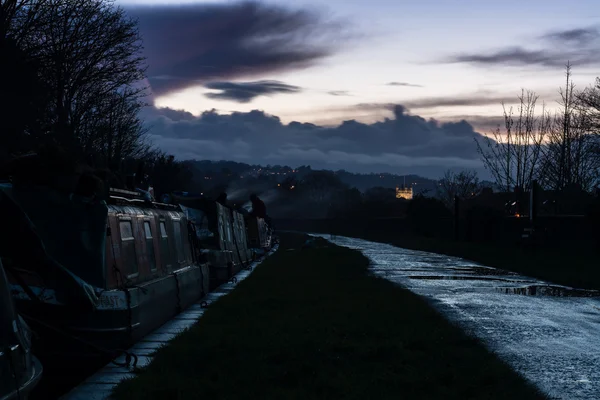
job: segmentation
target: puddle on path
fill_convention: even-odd
[[[452,267],[446,268],[458,272],[470,273],[489,276],[489,275],[498,276],[516,276],[517,274],[513,272],[492,268],[487,267],[473,266],[467,267]]]
[[[587,290],[581,289],[576,289],[559,286],[547,285],[531,285],[531,286],[511,288],[497,288],[496,290],[501,293],[534,296],[542,296],[565,297],[600,297],[600,291]]]
[[[441,276],[437,275],[410,275],[407,277],[411,279],[424,280],[458,280],[485,281],[506,282],[513,283],[516,281],[509,279],[495,278],[480,276],[474,276],[452,275]]]

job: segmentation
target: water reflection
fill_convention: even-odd
[[[497,288],[498,291],[507,294],[513,294],[535,296],[573,297],[600,297],[600,291],[577,289],[559,286],[549,285],[531,285],[531,286],[512,288]]]

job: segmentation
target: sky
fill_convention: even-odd
[[[474,139],[480,139],[502,120],[502,102],[514,104],[522,88],[536,91],[549,106],[555,107],[567,60],[573,65],[573,77],[579,88],[593,84],[600,71],[600,9],[594,0],[559,1],[555,0],[507,0],[502,2],[466,0],[344,0],[278,0],[245,2],[221,0],[185,1],[122,0],[117,2],[139,21],[148,64],[148,78],[153,106],[144,112],[151,138],[156,145],[180,158],[221,159],[266,164],[310,165],[314,167],[362,172],[416,173],[434,178],[447,169],[475,169],[484,174]]]

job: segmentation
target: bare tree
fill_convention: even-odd
[[[479,195],[482,189],[479,179],[475,171],[462,171],[456,174],[448,169],[445,173],[443,178],[439,180],[438,184],[437,193],[440,199],[448,208],[452,208],[456,197],[460,199],[467,199]]]
[[[540,183],[547,188],[553,190],[562,190],[571,186],[576,186],[588,192],[598,184],[600,174],[599,137],[594,128],[594,109],[581,100],[584,99],[593,100],[593,93],[589,92],[585,95],[579,95],[575,90],[575,86],[571,78],[571,66],[567,63],[566,70],[566,82],[565,87],[560,89],[560,108],[554,117],[547,144],[544,146],[543,161],[539,174]]]
[[[141,54],[142,44],[136,22],[111,0],[0,0],[0,41],[10,40],[28,61],[34,61],[38,80],[44,83],[45,101],[43,122],[38,130],[37,140],[46,137],[83,156],[100,152],[107,162],[120,157],[135,157],[148,151],[149,144],[143,139],[145,132],[137,115],[143,105],[145,89],[141,84],[145,76],[145,61]]]
[[[144,78],[144,60],[141,55],[142,45],[136,22],[127,16],[121,8],[115,6],[112,0],[47,0],[43,9],[45,21],[38,35],[43,38],[45,45],[41,53],[43,61],[42,75],[51,85],[50,89],[52,96],[51,112],[54,118],[50,121],[49,130],[63,145],[78,149],[82,147],[81,139],[88,138],[95,133],[85,129],[94,128],[100,123],[94,119],[104,120],[111,111],[106,108],[113,105],[123,113],[122,100],[131,99],[135,104],[144,88],[138,85]],[[132,106],[131,111],[137,112],[137,108]],[[115,102],[115,96],[121,99]]]
[[[600,78],[596,78],[595,84],[576,94],[579,103],[586,111],[590,119],[590,127],[591,133],[598,135],[600,134]]]
[[[121,160],[127,158],[145,159],[143,158],[153,157],[152,147],[146,136],[147,130],[139,116],[139,111],[146,105],[142,98],[134,92],[127,91],[123,92],[115,92],[100,99],[92,111],[93,115],[83,119],[79,137],[84,154],[94,155],[95,165],[105,166],[117,164]]]
[[[504,117],[504,133],[499,127],[490,136],[480,140],[476,139],[477,147],[485,167],[489,170],[498,186],[503,187],[507,191],[511,191],[516,188],[526,189],[530,187],[532,181],[535,177],[538,164],[540,160],[542,145],[550,127],[551,118],[543,105],[541,115],[536,116],[536,104],[538,97],[534,92],[522,90],[521,94],[518,98],[520,103],[515,121],[512,106],[508,111],[503,103]]]
[[[39,41],[33,40],[40,37],[35,34],[47,21],[43,16],[49,0],[0,0],[0,40],[8,38],[12,40],[23,50],[32,50],[28,47],[32,46],[38,49],[44,44]]]
[[[305,176],[301,181],[300,190],[307,198],[310,201],[314,203],[329,203],[334,193],[342,189],[346,189],[348,187],[332,171],[312,171]]]

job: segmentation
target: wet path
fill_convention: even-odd
[[[323,237],[338,245],[360,250],[372,261],[371,269],[374,274],[402,285],[414,292],[431,299],[441,312],[481,340],[516,370],[533,382],[552,398],[573,400],[578,399],[600,399],[600,293],[549,285],[543,282],[508,272],[485,267],[469,261],[447,256],[398,248],[394,246],[338,236],[314,235]]]

